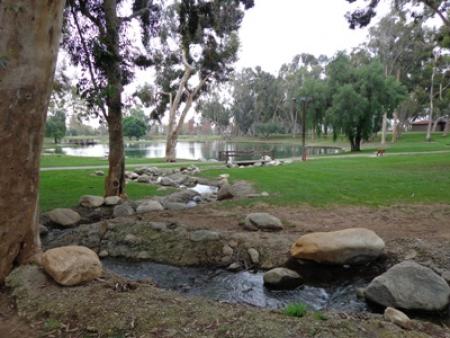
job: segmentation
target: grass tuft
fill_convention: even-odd
[[[303,303],[292,303],[294,304],[289,304],[283,311],[284,314],[289,316],[296,317],[300,317],[298,318],[305,316],[307,312],[307,305]]]

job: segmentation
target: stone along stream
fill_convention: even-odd
[[[336,274],[336,279],[332,279],[327,282],[318,280],[311,283],[306,283],[292,290],[273,290],[266,288],[263,284],[263,272],[259,271],[254,272],[248,271],[232,272],[222,269],[195,267],[179,267],[149,262],[131,262],[123,259],[107,258],[102,261],[106,268],[115,273],[133,280],[149,278],[153,279],[159,287],[174,290],[189,296],[201,296],[223,302],[246,304],[261,308],[278,309],[283,308],[288,304],[301,302],[307,304],[311,310],[331,309],[340,311],[355,312],[368,310],[368,305],[363,299],[359,299],[357,295],[357,289],[367,286],[373,276],[365,275],[349,276],[355,275],[351,272],[345,273],[346,278],[342,278],[342,271]],[[331,270],[329,278],[335,273]]]

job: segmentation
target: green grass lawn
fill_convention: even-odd
[[[75,207],[78,203],[79,197],[86,194],[95,195],[103,195],[104,191],[104,177],[92,176],[93,170],[67,170],[63,171],[57,171],[41,172],[40,195],[40,208],[42,212],[55,208],[62,207]],[[149,196],[160,195],[168,192],[158,192],[156,187],[151,185],[135,183],[130,183],[127,187],[127,193],[130,198],[134,200]]]
[[[311,160],[306,162],[277,167],[234,169],[227,170],[232,181],[243,179],[254,183],[258,190],[270,192],[270,197],[262,200],[279,205],[305,203],[321,206],[330,204],[353,205],[387,205],[395,203],[450,203],[450,155],[446,154],[424,155],[417,156],[402,156],[378,158],[351,158]],[[206,177],[214,177],[224,172],[224,170],[210,170],[203,173]],[[245,200],[237,203],[255,203],[255,200]]]
[[[203,171],[202,176],[215,177],[223,173],[229,173],[232,181],[243,179],[254,183],[259,191],[268,191],[271,197],[260,199],[252,199],[225,203],[225,205],[248,204],[263,201],[278,205],[288,205],[304,203],[319,206],[335,204],[340,205],[366,205],[373,206],[400,203],[450,203],[450,154],[423,154],[423,155],[374,158],[343,158],[311,160],[304,163],[299,162],[286,166],[238,169],[214,169]],[[41,172],[40,206],[42,211],[58,207],[71,207],[76,205],[80,196],[86,194],[103,195],[104,177],[92,176],[93,170],[68,170]],[[157,192],[154,186],[135,183],[130,183],[126,190],[132,200],[166,192]]]
[[[386,149],[386,152],[420,152],[450,150],[450,135],[444,136],[440,133],[434,133],[430,142],[425,141],[425,133],[419,132],[409,132],[401,135],[400,139],[394,144],[390,142],[391,135],[388,135],[386,145],[380,145],[378,138],[375,143],[364,144],[362,150],[364,152],[373,152],[381,148]]]
[[[85,166],[108,166],[108,160],[104,158],[98,157],[92,157],[72,156],[57,154],[46,154],[41,156],[41,168],[60,167]],[[126,160],[126,164],[132,164],[130,165],[138,164],[147,165],[158,164],[162,164],[166,163],[164,159],[160,158],[130,158]],[[178,160],[181,162],[191,162],[188,160]]]

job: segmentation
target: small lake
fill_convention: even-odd
[[[302,146],[297,144],[267,143],[240,143],[223,141],[193,142],[181,141],[177,143],[176,152],[177,159],[200,160],[219,159],[219,151],[271,151],[277,159],[296,157],[300,157],[302,153]],[[127,158],[161,158],[165,156],[165,141],[156,141],[147,143],[125,143],[125,154]],[[88,146],[74,146],[64,145],[51,149],[46,149],[46,152],[55,152],[73,156],[98,157],[105,157],[108,153],[108,144],[97,144]],[[307,147],[308,151],[308,155],[328,155],[337,154],[343,151],[340,147]],[[238,160],[248,160],[259,159],[260,156],[245,155],[239,157]]]

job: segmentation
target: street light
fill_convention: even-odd
[[[311,99],[310,97],[301,97],[300,99],[302,107],[302,156],[302,161],[306,161],[307,152],[306,149],[306,112],[307,106]]]

